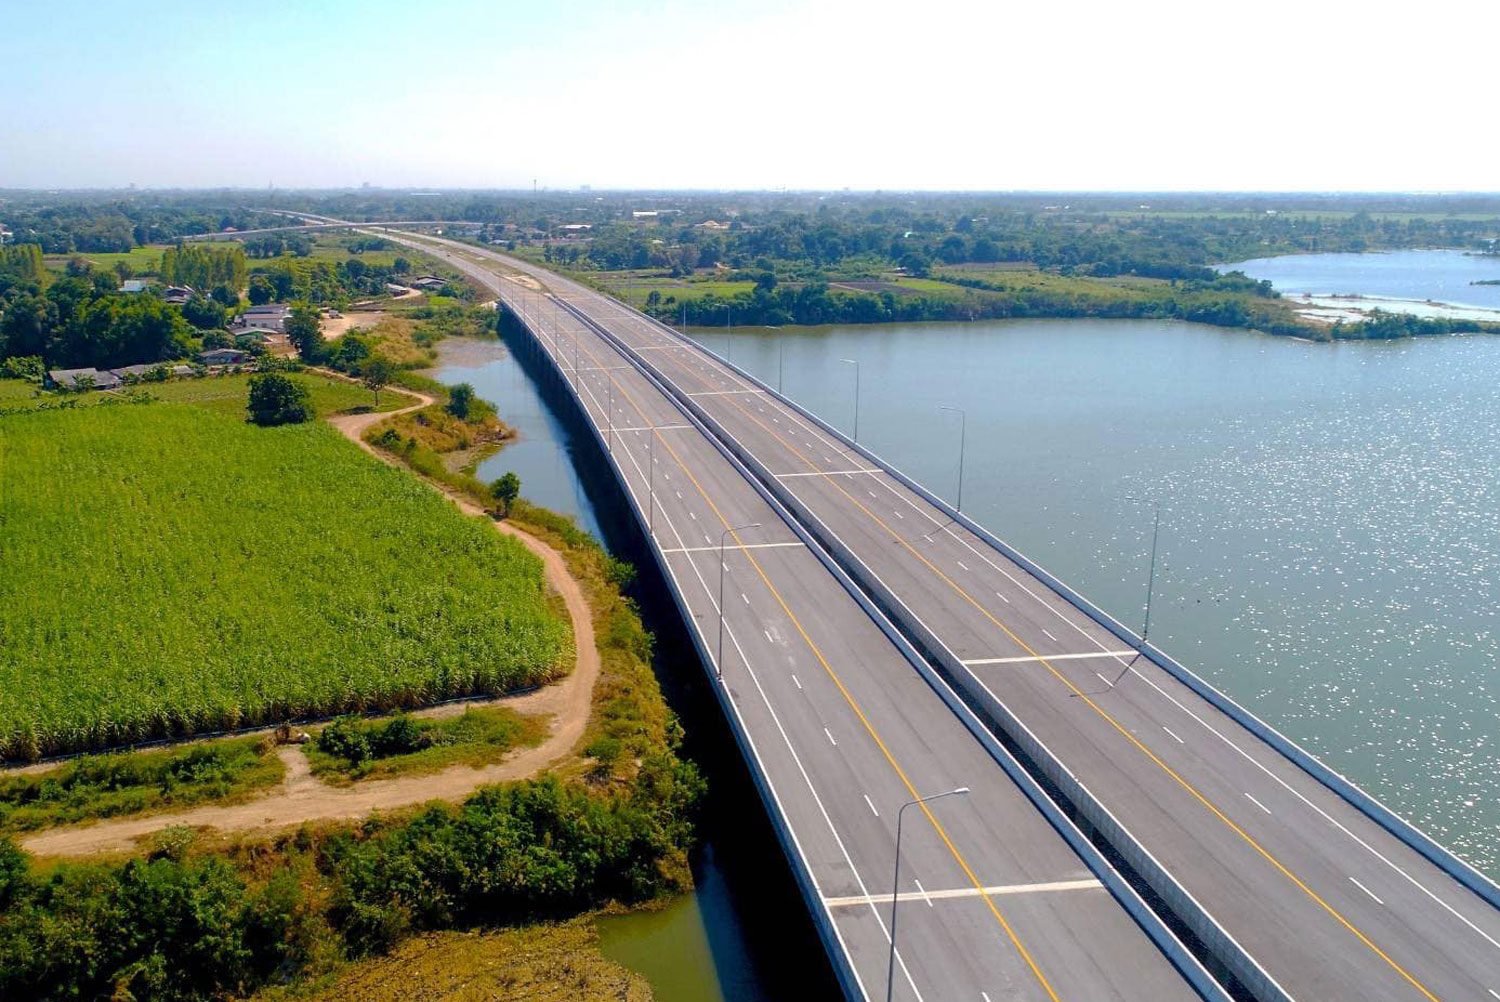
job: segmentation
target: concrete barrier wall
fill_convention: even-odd
[[[1500,886],[1367,792],[1154,645],[1143,644],[1140,636],[1040,565],[962,513],[872,451],[848,438],[844,433],[754,376],[706,347],[652,318],[641,316],[657,328],[705,352],[877,466],[1030,573],[1129,646],[1139,650],[1154,663],[1258,737],[1376,823],[1493,906],[1500,909]]]
[[[608,340],[697,426],[800,538],[864,610],[1002,768],[1184,976],[1205,999],[1228,1002],[1229,995],[1058,804],[1046,793],[1031,773],[1001,743],[888,616],[880,598],[867,594],[844,568],[849,556],[840,543],[829,549],[813,527],[817,521],[766,472],[745,449],[724,433],[698,403],[666,384],[640,356],[604,328],[570,307],[570,313]],[[1277,1002],[1291,1002],[1258,967],[1243,975],[1229,967],[1243,983],[1262,987],[1256,997]],[[1136,843],[1102,807],[1098,821],[1082,812],[1092,825],[1115,833],[1116,839]],[[1058,765],[1056,775],[1047,773],[1048,780],[1065,789],[1071,787],[1088,800],[1093,800],[1071,774]],[[1202,941],[1227,952],[1233,941],[1214,923],[1212,941],[1189,924]],[[1174,899],[1185,911],[1203,912],[1189,895],[1168,878],[1175,891]],[[1138,872],[1144,865],[1166,874],[1142,849],[1138,860],[1122,855]],[[1052,758],[1043,746],[1032,738],[1035,751]],[[1034,751],[1018,742],[1028,756]]]
[[[694,620],[685,598],[679,591],[658,546],[648,546],[688,632],[740,751],[783,851],[789,862],[795,881],[805,900],[845,998],[850,1002],[868,1002],[829,912],[824,903],[745,725],[723,687],[713,682],[712,657],[699,632],[691,627]],[[506,308],[532,339],[532,349],[550,364],[554,373],[568,391],[568,398],[578,409],[583,424],[587,426],[599,451],[616,475],[627,503],[643,535],[647,535],[647,518],[631,492],[625,487],[626,481],[613,453],[539,335],[521,314],[510,309]]]

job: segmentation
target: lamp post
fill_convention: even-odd
[[[732,305],[726,302],[726,360],[732,360]]]
[[[905,810],[912,806],[955,795],[967,795],[970,791],[968,787],[960,787],[950,790],[914,799],[902,805],[898,812],[897,818],[890,932],[890,944],[886,998],[888,1002],[892,999],[896,952],[897,916],[902,822]]]
[[[939,405],[938,409],[960,413],[961,421],[958,478],[956,509],[961,513],[962,505],[962,493],[964,466],[966,429],[966,411],[962,408],[946,405]]]
[[[853,435],[853,439],[857,444],[858,436],[859,400],[860,390],[860,371],[859,362],[853,359],[843,358],[840,360],[845,363],[854,365],[855,369],[855,389]]]
[[[722,679],[722,654],[724,615],[723,587],[725,567],[724,543],[728,534],[760,527],[760,523],[754,523],[733,527],[725,528],[721,533],[719,545],[718,611],[719,615],[717,648],[715,666],[717,678]]]
[[[1138,651],[1143,654],[1148,642],[1152,603],[1154,591],[1154,579],[1157,561],[1161,508],[1160,500],[1153,500],[1154,513],[1151,554],[1148,575],[1148,585],[1142,634]],[[1145,499],[1125,495],[1126,500],[1143,503]]]

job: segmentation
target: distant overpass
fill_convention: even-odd
[[[479,226],[484,224],[471,221],[443,220],[407,220],[403,221],[384,221],[377,223],[355,223],[332,221],[308,222],[283,226],[219,232],[184,236],[183,241],[206,241],[239,239],[274,233],[340,230],[350,230],[362,227],[403,228],[445,226]]]
[[[1059,836],[1199,992],[1212,992],[1151,923],[1056,815],[1076,816],[1148,894],[1155,915],[1188,932],[1188,946],[1244,996],[1269,1002],[1500,1001],[1500,888],[1051,575],[818,418],[677,332],[577,283],[493,251],[431,238],[392,237],[435,254],[498,291],[588,416],[650,539],[708,666],[723,673],[722,700],[756,774],[847,988],[883,987],[868,971],[890,918],[874,876],[891,864],[892,804],[985,774],[984,757],[968,753],[967,734],[1031,801],[944,802],[931,806],[921,848],[901,858],[925,890],[902,884],[918,906],[901,912],[907,997],[1079,999],[1178,996],[1150,974],[1156,963],[1086,900],[1060,892],[1001,894],[996,886],[1072,886],[1053,863],[1025,863]],[[714,647],[719,533],[730,541],[723,659]],[[987,902],[1006,935],[985,939],[986,910],[949,917],[946,907]],[[820,817],[845,855],[817,848]],[[844,911],[846,899],[869,905],[868,925]],[[799,778],[813,791],[814,806],[797,800]],[[984,877],[1021,868],[1030,881]],[[934,885],[970,896],[933,898]]]

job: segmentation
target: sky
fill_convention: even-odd
[[[235,3],[0,0],[7,99],[0,103],[0,187],[378,187],[803,189],[1489,191],[1500,189],[1500,71],[1495,52],[1500,6],[1492,0],[1425,0],[1420,4],[1342,0],[981,2],[966,0],[760,0],[734,3],[567,0],[380,0]]]

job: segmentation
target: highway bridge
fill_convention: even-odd
[[[298,232],[316,232],[336,230],[354,230],[365,224],[352,223],[332,220],[322,216],[302,222],[273,227],[265,227],[242,230],[232,230],[184,236],[183,240],[189,242],[225,240],[235,240],[275,233]],[[380,226],[395,229],[449,227],[459,226],[476,227],[483,224],[471,222],[448,220],[383,221]],[[289,217],[301,219],[308,218],[297,214],[286,213]]]
[[[1049,574],[837,430],[677,332],[579,284],[486,249],[423,237],[398,237],[439,256],[497,292],[578,401],[635,509],[717,686],[850,998],[884,995],[895,825],[904,802],[966,785],[971,791],[909,810],[901,853],[898,997],[940,999],[1077,999],[1223,997],[1199,960],[1237,997],[1265,1000],[1500,1000],[1500,889]]]

